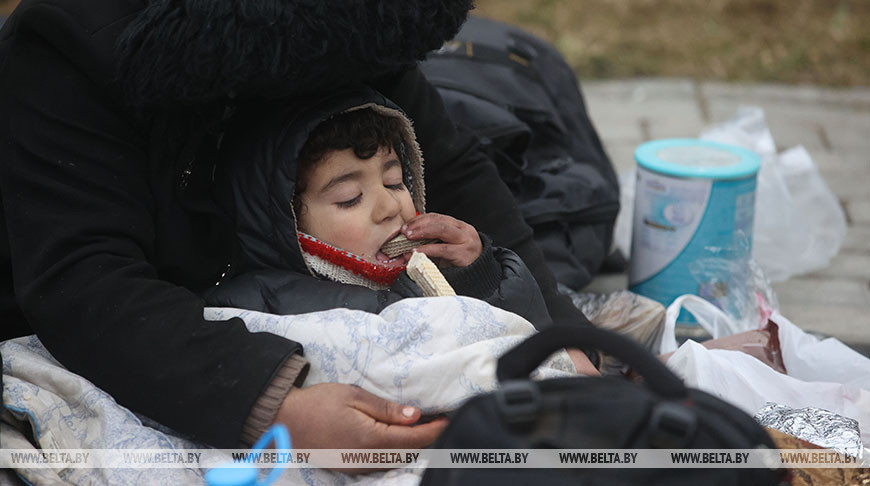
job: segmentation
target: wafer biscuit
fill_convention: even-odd
[[[400,234],[383,245],[380,251],[390,258],[406,253],[412,249],[423,245],[437,242],[439,240],[433,239],[408,240],[404,235]]]
[[[433,262],[424,254],[420,252],[414,252],[407,266],[406,270],[410,278],[419,286],[426,297],[445,296],[455,296],[456,294],[454,290],[446,280]]]

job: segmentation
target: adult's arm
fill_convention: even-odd
[[[49,23],[30,25],[20,22],[15,37],[4,41],[0,74],[0,185],[17,301],[31,326],[58,361],[112,394],[119,403],[206,443],[234,448],[254,402],[289,357],[302,351],[298,344],[267,333],[248,333],[242,321],[204,322],[201,300],[190,291],[162,280],[148,261],[155,251],[155,208],[148,176],[148,162],[143,134],[106,98],[106,87],[92,81],[87,70],[70,62],[66,54],[82,46],[69,45],[56,48],[44,40],[39,29],[52,29]]]

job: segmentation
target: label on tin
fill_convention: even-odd
[[[721,250],[733,247],[735,232],[742,231],[751,247],[751,240],[754,208],[755,176],[738,179],[675,178],[639,167],[636,190],[631,262],[629,272],[630,290],[655,300],[667,306],[679,295],[693,294],[716,300],[728,297],[729,290],[718,274],[710,281],[696,280],[689,267],[701,258],[708,258],[712,255],[732,259],[739,255],[722,256]],[[681,314],[678,322],[692,322],[689,316]]]
[[[639,167],[637,173],[632,245],[632,263],[629,274],[630,283],[633,284],[647,280],[662,270],[680,254],[694,236],[706,209],[712,185],[712,179],[680,179],[660,175]]]

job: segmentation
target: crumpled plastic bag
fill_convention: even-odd
[[[632,339],[652,351],[659,349],[664,327],[665,309],[661,304],[653,300],[626,290],[618,291],[608,294],[577,293],[561,285],[560,290],[571,298],[573,303],[597,327],[610,330]],[[605,355],[599,370],[605,375],[620,374],[627,368],[622,362],[611,356]]]
[[[836,197],[824,181],[810,155],[802,145],[777,154],[774,140],[766,123],[763,110],[758,107],[741,107],[734,118],[705,130],[699,138],[743,147],[757,152],[763,161],[757,179],[752,245],[752,255],[773,283],[783,281],[792,276],[811,272],[825,267],[837,253],[844,240],[847,229],[845,215]],[[621,209],[616,221],[614,232],[614,243],[626,256],[630,256],[636,170],[620,174]]]
[[[845,237],[847,226],[845,215],[836,197],[822,178],[810,155],[803,146],[793,147],[777,155],[775,141],[766,123],[763,110],[758,107],[740,107],[733,119],[705,130],[701,135],[701,139],[740,146],[755,151],[762,158],[762,165],[758,175],[755,202],[752,254],[773,282],[786,281],[790,276],[807,273],[824,268],[837,253]]]
[[[701,389],[734,405],[754,416],[768,401],[794,408],[815,407],[857,420],[865,448],[870,442],[870,360],[834,338],[821,340],[806,333],[775,311],[770,319],[778,326],[778,335],[787,375],[779,373],[753,357],[738,351],[709,349],[691,340],[680,346],[667,361],[667,365],[690,386]]]
[[[725,248],[713,247],[705,247],[705,255],[688,264],[689,272],[698,283],[698,295],[715,305],[733,319],[733,325],[729,324],[729,334],[755,330],[766,324],[773,310],[778,309],[778,300],[765,273],[760,266],[750,255],[750,245],[744,233],[738,232],[730,246]],[[710,331],[716,338],[723,337],[722,330]]]

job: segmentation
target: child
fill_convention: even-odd
[[[390,260],[379,249],[400,233],[411,240],[428,239],[439,240],[416,248],[437,262],[457,294],[475,297],[521,315],[537,326],[549,324],[550,319],[535,280],[515,253],[492,246],[488,238],[466,223],[442,214],[425,213],[423,162],[410,122],[391,102],[372,90],[356,90],[328,97],[305,106],[285,109],[278,117],[247,125],[248,129],[225,144],[218,180],[222,203],[236,219],[244,268],[234,270],[237,276],[220,284],[206,297],[209,305],[252,309],[277,314],[295,314],[341,307],[377,312],[401,298],[423,295],[403,270],[410,253]]]

